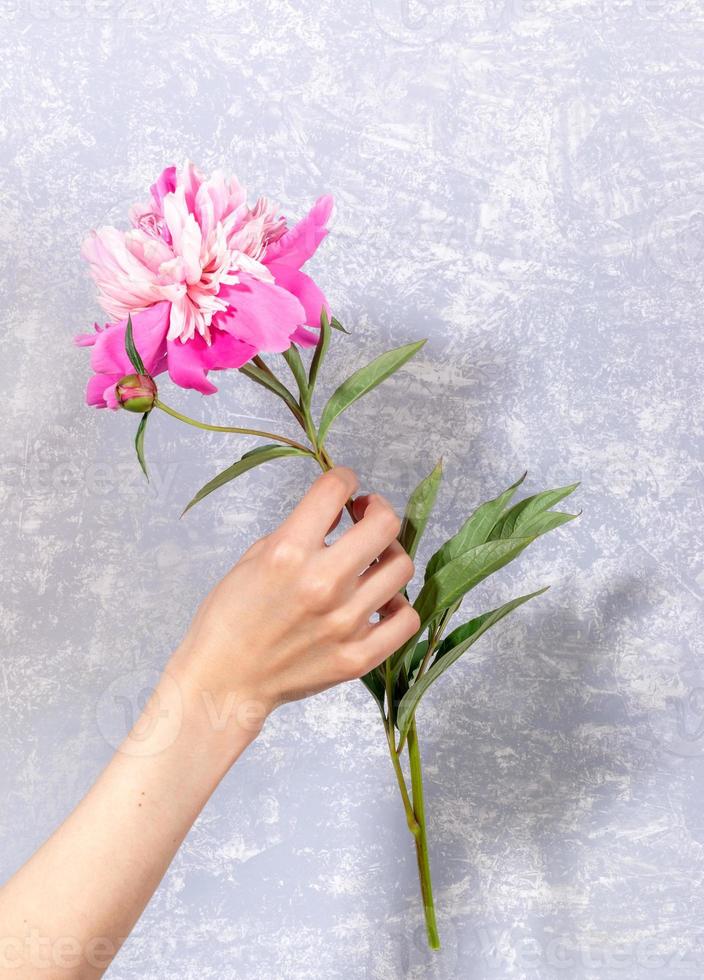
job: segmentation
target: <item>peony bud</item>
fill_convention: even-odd
[[[116,398],[122,408],[135,413],[142,413],[149,412],[153,408],[157,393],[157,388],[153,379],[149,376],[142,374],[131,374],[121,379],[116,386]]]

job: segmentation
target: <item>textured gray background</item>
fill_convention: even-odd
[[[529,490],[581,478],[582,521],[544,540],[478,596],[476,608],[550,582],[553,590],[499,627],[429,695],[420,713],[443,952],[424,952],[414,860],[375,708],[359,684],[281,710],[212,799],[110,974],[117,980],[259,978],[699,978],[703,975],[704,763],[701,344],[704,226],[703,10],[697,0],[471,0],[433,4],[302,2],[1,0],[2,496],[0,869],[6,875],[26,858],[85,791],[125,728],[118,696],[136,697],[181,636],[198,599],[250,541],[282,518],[313,475],[304,462],[272,463],[178,522],[179,507],[206,475],[231,459],[232,443],[156,419],[147,441],[155,483],[145,486],[132,455],[133,419],[82,407],[87,358],[69,343],[99,312],[77,248],[89,226],[120,222],[162,166],[189,156],[207,170],[221,165],[298,215],[324,190],[338,199],[333,231],[312,266],[352,338],[337,337],[325,378],[328,386],[386,347],[428,335],[422,357],[337,424],[329,448],[397,502],[441,453],[448,476],[423,558],[474,504],[530,468]],[[174,395],[171,400],[210,420],[270,419],[277,409],[236,376],[213,399]]]

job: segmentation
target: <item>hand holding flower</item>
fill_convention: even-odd
[[[358,498],[352,506],[358,521],[328,547],[324,538],[358,485],[351,470],[339,466],[320,476],[294,511],[277,530],[254,544],[203,602],[188,633],[168,668],[220,713],[225,704],[233,726],[242,725],[245,712],[252,722],[253,735],[266,716],[279,704],[313,694],[342,681],[360,677],[374,669],[414,634],[419,624],[418,616],[401,592],[413,575],[413,562],[396,539],[401,522],[387,502],[377,494]],[[381,620],[369,622],[378,611]]]
[[[333,199],[321,196],[304,219],[293,227],[265,197],[249,207],[239,182],[217,173],[208,178],[189,163],[183,169],[167,168],[152,187],[149,203],[133,207],[129,232],[106,227],[92,234],[83,247],[110,322],[77,340],[91,349],[91,369],[86,398],[90,405],[141,412],[134,445],[146,476],[145,431],[149,418],[165,413],[187,424],[229,436],[265,438],[207,481],[190,500],[183,513],[256,467],[291,457],[305,458],[326,472],[279,530],[253,546],[205,602],[172,664],[203,691],[224,697],[236,679],[241,696],[259,703],[260,720],[280,702],[312,693],[347,678],[360,677],[378,707],[408,825],[415,844],[429,946],[440,947],[432,890],[416,710],[429,689],[485,632],[544,589],[512,598],[455,626],[454,618],[473,589],[521,554],[537,539],[578,516],[552,509],[575,490],[576,483],[513,500],[524,477],[471,512],[459,529],[430,557],[412,607],[400,591],[412,576],[412,563],[433,508],[443,474],[438,462],[412,492],[401,523],[380,497],[350,501],[357,484],[349,471],[335,468],[326,442],[336,420],[419,353],[423,339],[386,351],[352,373],[329,396],[315,419],[322,370],[334,333],[342,330],[318,285],[301,270],[326,235]],[[283,402],[297,436],[192,419],[162,400],[154,378],[167,375],[177,388],[194,388],[206,396],[217,392],[212,373],[233,368]],[[326,531],[344,505],[356,524],[328,549],[324,544]],[[282,354],[281,361],[266,360],[262,354]],[[374,611],[381,612],[381,623],[369,623]]]

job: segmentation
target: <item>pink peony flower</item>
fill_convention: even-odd
[[[216,172],[208,179],[188,162],[182,169],[166,168],[151,189],[150,201],[130,208],[131,229],[125,232],[108,226],[91,233],[81,249],[98,287],[100,304],[111,319],[105,326],[75,339],[80,346],[92,346],[91,366],[96,375],[89,380],[86,401],[93,406],[118,408],[114,387],[119,379],[133,371],[124,349],[127,316],[131,315],[135,344],[150,374],[167,371],[176,384],[212,395],[217,389],[207,376],[210,371],[239,367],[260,352],[282,352],[294,342],[306,347],[316,343],[322,309],[330,310],[321,289],[300,269],[325,237],[333,199],[328,195],[320,197],[307,216],[290,230],[276,205],[261,197],[251,209],[237,180]]]

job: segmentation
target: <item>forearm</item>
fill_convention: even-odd
[[[139,917],[164,874],[180,844],[223,775],[256,734],[257,725],[246,716],[237,717],[236,702],[217,705],[171,664],[140,720],[87,795],[57,831],[0,891],[0,978],[91,978],[100,976]]]
[[[413,564],[397,539],[401,523],[383,498],[368,495],[353,502],[356,524],[330,546],[324,539],[357,487],[355,475],[339,468],[321,476],[281,527],[254,544],[202,602],[189,630],[134,729],[86,797],[52,837],[0,892],[0,980],[90,980],[101,975],[141,914],[187,832],[222,777],[260,729],[266,716],[278,705],[369,673],[417,632],[421,620],[400,592],[413,576]]]

